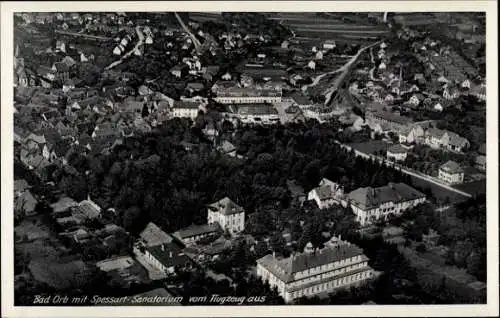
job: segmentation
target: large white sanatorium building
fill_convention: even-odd
[[[279,293],[288,304],[295,299],[303,297],[311,297],[319,294],[330,293],[347,286],[358,285],[373,277],[374,273],[373,269],[368,265],[368,258],[364,255],[362,250],[356,246],[345,242],[338,244],[328,244],[322,249],[316,250],[312,249],[303,253],[294,255],[284,259],[280,259],[272,255],[267,255],[257,261],[257,274],[263,281],[267,281],[272,288],[277,287]]]
[[[282,95],[280,91],[269,89],[265,89],[259,90],[251,88],[230,87],[223,90],[217,92],[217,96],[213,99],[219,103],[226,104],[240,104],[263,103],[279,103],[282,99]]]
[[[375,188],[369,187],[356,189],[348,194],[348,202],[356,216],[356,220],[363,226],[381,218],[387,219],[390,214],[397,215],[401,213],[405,210],[424,202],[426,199],[424,194],[403,183],[390,183],[384,187]]]

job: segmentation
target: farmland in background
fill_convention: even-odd
[[[387,33],[389,30],[385,25],[372,23],[370,21],[367,14],[337,13],[269,13],[268,18],[272,20],[276,20],[293,31],[297,40],[333,40],[340,43],[359,44],[365,44],[375,41]]]

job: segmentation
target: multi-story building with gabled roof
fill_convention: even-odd
[[[287,258],[281,259],[274,255],[267,255],[257,261],[257,274],[263,281],[267,281],[272,288],[277,287],[279,293],[287,303],[302,297],[311,297],[320,294],[330,293],[346,287],[361,284],[374,276],[374,271],[368,264],[368,259],[360,248],[347,242],[342,241],[335,237],[335,241],[321,249],[307,249],[302,253],[293,255]]]

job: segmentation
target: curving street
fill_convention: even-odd
[[[144,36],[141,30],[140,31],[140,26],[136,26],[136,28],[135,29],[138,37],[138,41],[134,47],[120,58],[120,59],[112,63],[104,69],[108,70],[120,64],[131,55],[142,45],[143,45],[144,40]]]

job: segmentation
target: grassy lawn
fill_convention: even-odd
[[[46,283],[46,284],[57,289],[64,289],[72,287],[74,283],[78,280],[81,275],[87,268],[85,264],[81,261],[73,261],[65,263],[56,262],[56,261],[37,260],[30,262],[28,267],[35,280]]]
[[[412,183],[414,187],[422,189],[430,188],[433,195],[438,201],[444,201],[448,197],[451,203],[456,203],[464,201],[468,198],[460,194],[447,189],[428,181],[412,176]]]

